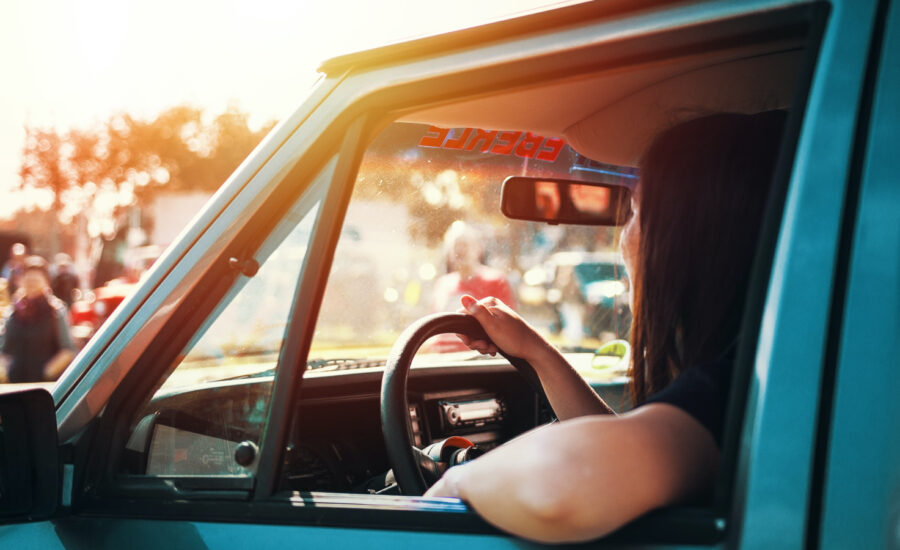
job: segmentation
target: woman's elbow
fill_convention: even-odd
[[[537,542],[548,543],[577,542],[596,539],[615,531],[630,519],[632,514],[626,517],[618,510],[610,509],[614,499],[609,499],[605,502],[598,502],[598,498],[582,498],[577,496],[577,491],[561,490],[565,482],[551,474],[541,476],[533,483],[517,488],[511,496],[516,504],[507,508],[508,511],[516,510],[511,517],[506,518],[509,524],[497,526],[514,533]]]
[[[521,515],[516,522],[518,527],[510,530],[519,536],[543,543],[559,543],[588,541],[602,537],[614,531],[622,525],[624,521],[609,521],[609,518],[604,518],[583,503],[559,498],[551,494],[539,499],[531,499],[522,506]]]

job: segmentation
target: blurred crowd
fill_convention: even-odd
[[[76,349],[71,333],[68,312],[79,289],[78,277],[74,272],[71,258],[65,254],[57,254],[52,265],[43,257],[29,254],[25,244],[17,243],[11,247],[9,258],[0,271],[0,308],[2,319],[2,328],[0,334],[0,381],[14,383],[55,381],[74,357]]]

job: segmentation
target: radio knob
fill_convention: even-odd
[[[456,408],[451,408],[448,412],[448,419],[450,423],[454,425],[458,423],[459,419],[459,414]]]

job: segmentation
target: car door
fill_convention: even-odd
[[[859,138],[866,146],[859,148],[853,190],[859,208],[847,210],[840,276],[846,280],[846,288],[836,299],[839,315],[835,329],[820,427],[814,491],[811,499],[816,512],[810,527],[811,545],[823,548],[869,547],[897,548],[900,544],[900,408],[896,397],[900,389],[900,375],[897,368],[900,345],[900,228],[900,187],[894,161],[900,121],[900,12],[896,2],[881,7],[882,38],[872,46],[880,62],[869,69],[868,81],[872,94]]]
[[[853,229],[843,221],[845,215],[856,216],[855,190],[866,149],[874,144],[860,137],[867,133],[873,80],[881,64],[881,24],[889,3],[883,2],[865,6],[832,3],[823,39],[819,63],[813,82],[787,197],[768,294],[762,316],[762,327],[750,382],[735,492],[740,516],[732,517],[734,543],[746,547],[781,545],[797,547],[820,540],[811,531],[821,519],[816,510],[819,491],[828,490],[814,474],[822,465],[818,453],[823,444],[819,422],[829,423],[827,404],[832,398],[832,368],[844,313],[842,302],[847,280],[839,274],[848,267],[844,239],[852,239]]]
[[[804,524],[809,467],[818,389],[794,397],[798,381],[818,380],[825,326],[809,326],[798,349],[776,358],[788,344],[788,333],[809,323],[785,293],[800,292],[805,307],[831,294],[837,233],[821,228],[839,218],[846,170],[863,76],[862,71],[845,71],[866,58],[874,5],[799,6],[753,1],[737,7],[723,1],[636,13],[593,7],[576,8],[557,19],[536,17],[487,31],[464,32],[448,42],[425,41],[420,54],[388,49],[331,63],[328,77],[294,116],[280,126],[241,167],[173,249],[163,257],[142,289],[121,308],[55,389],[65,468],[62,510],[54,520],[0,527],[0,543],[18,547],[94,547],[153,546],[176,540],[181,547],[281,546],[300,543],[320,546],[427,545],[528,546],[494,530],[458,501],[347,495],[277,496],[278,472],[292,404],[296,399],[326,279],[359,159],[370,136],[390,116],[455,96],[487,93],[500,87],[576,75],[603,52],[610,52],[605,62],[663,47],[652,41],[666,28],[683,40],[697,30],[724,29],[718,39],[798,25],[810,30],[815,48],[806,66],[813,91],[807,104],[804,86],[794,127],[800,146],[783,174],[788,199],[771,241],[777,249],[771,284],[766,264],[759,315],[763,317],[759,349],[748,350],[750,363],[758,357],[749,392],[744,432],[736,431],[726,508],[668,510],[628,527],[617,542],[699,545],[733,542],[752,547],[767,536],[792,541]],[[153,480],[120,470],[134,433],[140,430],[144,402],[158,391],[227,316],[245,318],[229,310],[292,234],[304,249],[287,279],[293,284],[280,322],[276,366],[263,407],[264,420],[254,439],[244,439],[246,427],[225,426],[217,439],[229,441],[212,459],[232,454],[246,441],[254,445],[254,470],[174,471],[164,462]],[[766,504],[772,498],[801,516],[771,526]],[[783,466],[783,443],[804,456],[789,469]],[[811,259],[797,242],[812,237],[817,253]],[[805,272],[821,262],[822,271],[804,288]],[[155,418],[147,421],[185,432],[187,424],[168,425]],[[798,419],[795,429],[783,431],[785,416]],[[165,456],[191,457],[174,446]],[[828,166],[810,166],[824,153]],[[310,219],[307,235],[295,230]],[[772,478],[785,486],[774,490]]]

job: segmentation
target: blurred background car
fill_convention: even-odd
[[[70,310],[70,319],[72,336],[78,349],[84,346],[120,304],[135,291],[145,273],[162,253],[162,247],[154,245],[133,248],[125,254],[122,275],[109,280],[92,290],[76,293],[77,297],[72,304]]]
[[[621,256],[614,252],[561,251],[553,254],[545,261],[525,271],[517,291],[522,307],[552,318],[550,325],[551,332],[562,336],[569,345],[580,346],[586,344],[585,339],[607,340],[611,338],[626,338],[631,319],[630,300],[630,287]]]

